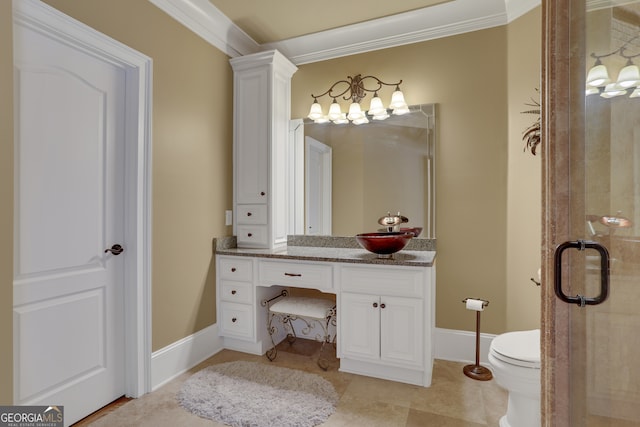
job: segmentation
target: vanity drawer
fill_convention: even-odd
[[[237,208],[237,219],[236,217],[237,224],[267,224],[267,204],[252,204],[250,205],[238,205]]]
[[[219,256],[219,265],[220,269],[219,274],[221,279],[226,279],[242,281],[251,281],[252,279],[253,264],[252,259],[240,257],[229,257]]]
[[[251,305],[225,302],[226,303],[221,304],[221,335],[226,336],[232,336],[244,338],[253,338],[253,306]]]
[[[221,281],[220,298],[225,301],[240,303],[251,304],[252,300],[253,288],[252,283],[248,282],[240,282],[225,280]]]
[[[303,263],[276,261],[259,260],[259,279],[262,284],[288,286],[302,288],[308,288],[329,291],[333,290],[332,271],[332,266],[327,263]]]
[[[407,267],[395,267],[370,265],[372,266],[353,266],[341,267],[340,275],[341,285],[341,290],[346,291],[371,294],[395,296],[418,297],[424,297],[425,277],[423,270],[414,269]]]
[[[237,225],[237,241],[238,247],[253,248],[264,248],[268,246],[267,229],[267,225]]]

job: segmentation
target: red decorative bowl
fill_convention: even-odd
[[[422,231],[424,229],[421,227],[409,227],[405,228],[400,228],[400,232],[410,232],[414,234],[414,237],[418,237]]]
[[[361,246],[370,252],[377,254],[379,258],[391,258],[392,254],[402,250],[415,235],[411,232],[374,232],[372,233],[364,233],[356,235],[356,239]]]

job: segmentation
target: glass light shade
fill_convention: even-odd
[[[353,124],[358,125],[362,124],[369,123],[369,121],[366,117],[366,115],[364,115],[360,118],[352,120]]]
[[[330,106],[329,110],[328,115],[327,115],[330,120],[334,121],[338,119],[342,116],[343,112],[342,114],[340,106],[334,99],[334,101]]]
[[[375,120],[384,120],[390,117],[386,110],[384,110],[384,112],[380,114],[374,115],[373,115],[372,119]]]
[[[308,118],[312,120],[316,120],[319,119],[324,116],[321,105],[316,101],[312,104],[308,117]]]
[[[403,93],[399,90],[397,90],[393,92],[390,105],[389,104],[389,108],[394,109],[403,108],[407,108],[407,105],[405,101]]]
[[[402,115],[406,114],[410,112],[409,108],[405,105],[404,107],[396,108],[392,111],[392,114],[397,115]]]
[[[633,98],[640,97],[640,87],[638,87],[628,96],[631,98]]]
[[[352,121],[364,118],[366,118],[364,113],[362,111],[359,103],[354,103],[350,104],[349,110],[349,114],[348,112],[347,118]]]
[[[333,120],[333,123],[338,124],[345,124],[349,123],[349,121],[346,117],[346,115],[345,113],[341,113],[340,117],[335,120]]]
[[[597,94],[599,93],[599,89],[596,87],[591,87],[587,86],[585,93],[586,96]]]
[[[376,96],[375,97],[371,99],[370,106],[368,112],[368,114],[374,116],[386,113],[386,109],[383,105],[383,103],[380,97]]]
[[[618,96],[620,96],[626,94],[626,89],[621,87],[616,84],[618,83],[610,83],[606,85],[605,89],[601,95],[599,95],[605,98],[612,98]]]
[[[587,82],[586,80],[587,85],[595,87],[599,87],[603,86],[607,84],[611,81],[609,77],[607,69],[604,65],[600,64],[601,65],[596,65],[589,70],[587,77]]]
[[[621,87],[626,88],[637,86],[640,82],[640,72],[639,67],[631,63],[627,63],[629,64],[622,68],[618,76],[617,84]]]
[[[320,124],[327,123],[330,121],[327,116],[321,116],[321,117],[314,120],[314,123]]]

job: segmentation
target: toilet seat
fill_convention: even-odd
[[[540,329],[535,329],[537,330],[510,332],[500,335],[493,339],[490,349],[490,353],[496,358],[508,364],[535,369],[540,369]]]

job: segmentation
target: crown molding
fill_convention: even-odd
[[[260,51],[260,45],[237,26],[208,0],[148,0],[153,4],[205,40],[231,57],[242,56]]]
[[[280,51],[292,62],[296,65],[315,62],[387,48],[431,40],[504,25],[524,14],[540,4],[542,0],[454,0],[426,8],[285,40],[261,45],[257,43],[237,26],[208,0],[148,0],[207,41],[230,56],[235,57],[272,49]]]

